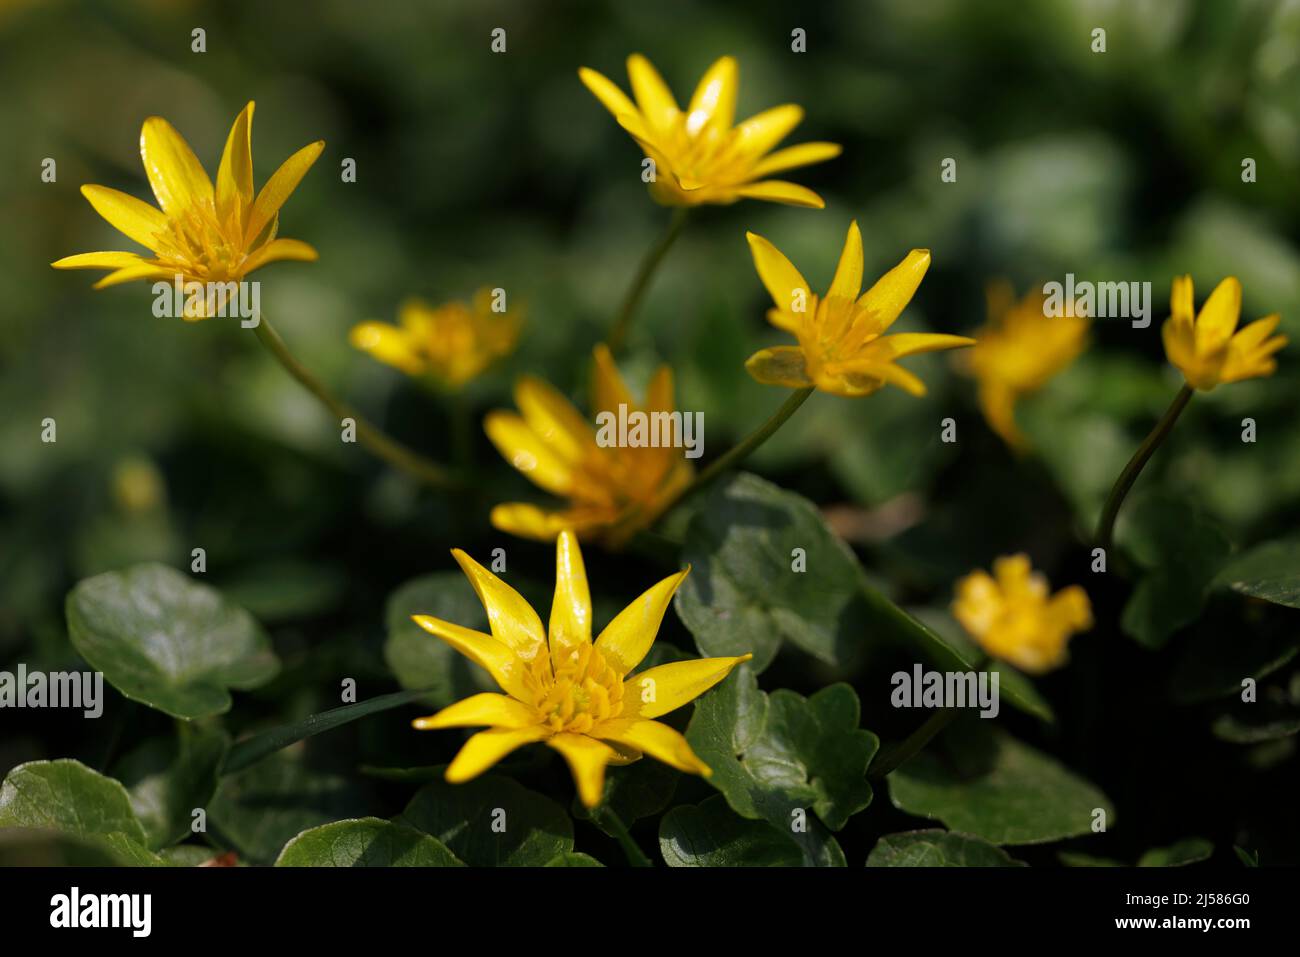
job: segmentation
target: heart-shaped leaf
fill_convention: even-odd
[[[670,867],[749,867],[802,866],[805,854],[794,840],[766,822],[743,818],[731,811],[723,797],[714,795],[698,805],[682,805],[674,808],[661,819],[659,831],[660,850],[664,860]]]
[[[1261,544],[1233,557],[1220,570],[1215,579],[1215,584],[1254,598],[1293,608],[1300,608],[1300,539],[1293,538]]]
[[[126,755],[113,769],[128,791],[133,808],[147,835],[149,847],[156,850],[183,839],[191,833],[194,810],[206,807],[216,791],[219,771],[230,741],[224,731],[195,724],[178,723],[176,738],[150,740]]]
[[[888,780],[892,802],[903,812],[940,821],[950,829],[1002,845],[1043,843],[1090,833],[1098,810],[1104,811],[1108,827],[1114,820],[1114,808],[1103,793],[1047,756],[977,719],[967,719],[951,727],[946,733],[889,775]]]
[[[1013,859],[1002,849],[979,838],[940,829],[927,829],[884,835],[869,855],[866,866],[871,867],[997,867],[1026,866],[1023,862]]]
[[[395,822],[432,835],[444,844],[459,858],[472,866],[540,866],[573,849],[573,824],[561,806],[548,798],[521,786],[512,779],[497,775],[486,775],[462,784],[451,784],[444,781],[431,782],[419,790]]]
[[[334,822],[304,831],[288,842],[275,862],[276,867],[454,867],[464,865],[445,845],[423,832],[377,818],[364,818]]]
[[[78,653],[124,695],[178,718],[196,719],[226,712],[232,704],[229,689],[248,690],[264,684],[278,673],[279,663],[263,630],[249,614],[227,600],[216,590],[163,565],[146,564],[81,580],[68,595],[66,609],[70,637]]]

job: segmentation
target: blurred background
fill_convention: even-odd
[[[843,143],[842,157],[789,175],[826,197],[824,212],[749,202],[701,210],[667,259],[642,307],[624,369],[638,385],[663,361],[676,369],[679,407],[704,412],[707,462],[785,399],[748,379],[742,361],[757,348],[786,340],[762,318],[768,303],[743,240],[747,229],[771,238],[820,290],[828,284],[850,219],[862,224],[868,275],[877,276],[916,245],[933,250],[933,266],[900,327],[967,334],[985,321],[986,283],[1009,278],[1019,295],[1051,278],[1152,282],[1152,326],[1096,322],[1090,351],[1018,412],[1035,452],[1017,459],[980,420],[972,387],[942,355],[909,361],[931,388],[920,401],[892,389],[858,402],[818,394],[749,467],[817,501],[891,596],[916,607],[943,609],[955,578],[1005,552],[1027,550],[1057,585],[1087,584],[1102,625],[1075,641],[1075,664],[1041,684],[1063,722],[1015,729],[1094,779],[1129,817],[1120,845],[1136,851],[1192,833],[1271,849],[1271,863],[1296,862],[1294,737],[1251,748],[1210,736],[1211,705],[1169,702],[1169,680],[1205,657],[1197,648],[1234,640],[1240,613],[1214,609],[1159,656],[1115,629],[1128,586],[1089,579],[1087,533],[1116,474],[1181,384],[1159,345],[1173,275],[1192,273],[1200,301],[1225,274],[1243,280],[1245,320],[1278,311],[1293,343],[1300,339],[1300,2],[1166,0],[859,0],[796,7],[785,3],[382,3],[0,2],[0,212],[9,234],[0,256],[0,667],[76,668],[62,613],[63,595],[80,578],[148,559],[187,568],[192,547],[207,549],[208,577],[270,627],[286,669],[276,683],[240,700],[232,730],[330,707],[340,674],[357,677],[364,697],[397,687],[385,650],[385,598],[414,576],[453,570],[450,546],[482,557],[498,546],[548,604],[552,549],[506,538],[485,521],[489,502],[538,497],[478,434],[483,498],[473,510],[425,491],[339,440],[335,424],[236,323],[156,320],[145,284],[91,291],[97,272],[55,272],[48,263],[78,251],[131,248],[77,192],[93,181],[151,200],[137,151],[140,122],[153,113],[170,119],[213,174],[232,119],[253,98],[256,183],[301,145],[324,138],[327,150],[282,211],[280,233],[315,245],[319,264],[277,264],[261,272],[263,307],[302,362],[397,437],[443,462],[451,456],[446,404],[347,345],[347,330],[362,319],[392,320],[402,298],[467,299],[478,286],[502,286],[529,314],[518,352],[467,390],[475,415],[508,405],[515,374],[538,373],[585,403],[585,372],[640,257],[668,220],[640,183],[640,152],[575,76],[586,64],[626,87],[625,56],[646,53],[683,102],[716,57],[733,53],[742,67],[738,117],[792,101],[808,114],[789,140]],[[1198,396],[1144,480],[1193,501],[1239,546],[1294,530],[1300,481],[1297,363],[1284,352],[1277,376]],[[79,719],[4,714],[0,772],[30,758],[78,756],[98,766],[114,748],[116,701],[89,740]],[[455,743],[414,734],[395,714],[336,733],[329,746],[342,766],[443,761]],[[872,730],[889,731],[887,667],[830,675],[823,666],[783,659],[762,680],[806,692],[840,676],[856,684]],[[654,580],[650,562],[621,556],[595,565],[605,600],[615,607]],[[881,799],[852,826],[912,825]],[[1107,709],[1120,694],[1145,703],[1140,725]],[[957,419],[959,443],[939,442],[939,421]],[[1242,417],[1257,419],[1258,444],[1241,444]],[[664,638],[689,649],[691,637],[672,619]],[[490,31],[506,29],[507,53],[490,52]],[[57,443],[40,442],[44,418],[57,420]],[[941,162],[957,159],[957,182],[940,182]],[[190,52],[193,28],[206,30],[206,53]],[[807,31],[807,53],[791,52],[793,29]],[[41,182],[44,158],[57,160],[57,181]],[[1106,53],[1091,52],[1094,28],[1106,29]],[[356,159],[356,183],[341,181],[344,158]],[[1243,159],[1255,160],[1258,181],[1242,183]]]

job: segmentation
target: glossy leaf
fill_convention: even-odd
[[[229,738],[219,729],[178,722],[175,738],[150,740],[126,755],[113,769],[128,790],[134,811],[146,831],[149,846],[155,850],[181,840],[191,833],[193,810],[206,807],[217,789],[219,771],[229,745]]]
[[[276,867],[455,867],[464,865],[445,845],[429,835],[414,829],[377,818],[362,818],[334,822],[304,831],[288,842],[275,862]]]
[[[660,850],[664,860],[670,867],[748,867],[801,866],[804,862],[804,853],[796,842],[768,823],[744,818],[733,812],[721,796],[713,796],[698,805],[682,805],[674,808],[661,819],[659,831]]]
[[[1015,860],[1000,848],[977,837],[938,829],[927,829],[886,835],[879,840],[867,859],[867,867],[997,867],[1026,866],[1023,862]]]
[[[1233,557],[1219,570],[1214,583],[1250,597],[1293,608],[1300,608],[1300,539],[1287,539],[1262,544]]]

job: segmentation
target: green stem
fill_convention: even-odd
[[[1105,550],[1110,548],[1114,525],[1120,508],[1129,491],[1151,457],[1172,430],[1178,418],[1195,392],[1189,385],[1184,384],[1165,413],[1137,450],[1119,476],[1105,504],[1097,530],[1097,541]]]
[[[624,344],[634,315],[653,275],[662,260],[681,232],[687,220],[689,208],[680,205],[674,211],[667,228],[653,246],[649,249],[641,262],[632,282],[626,293],[616,321],[607,340],[608,348],[616,354]]]
[[[815,391],[812,386],[795,390],[777,411],[761,426],[702,471],[686,488],[664,506],[660,514],[666,514],[670,509],[708,485],[731,468],[736,467],[773,435]]]
[[[356,424],[356,434],[361,444],[396,468],[435,488],[453,488],[458,484],[448,471],[393,439],[346,404],[334,397],[328,390],[289,350],[284,341],[262,313],[255,329],[258,338],[288,372],[340,420],[350,417]]]
[[[634,867],[652,867],[653,863],[644,853],[632,838],[626,826],[614,811],[606,805],[602,805],[593,811],[593,816],[598,817],[604,828],[615,836],[622,848],[630,865]]]
[[[873,780],[882,780],[889,774],[920,751],[940,732],[957,717],[961,709],[955,708],[945,708],[935,712],[926,721],[903,740],[895,744],[883,752],[870,764],[869,777]]]

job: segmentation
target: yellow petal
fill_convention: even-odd
[[[1011,447],[1017,451],[1024,451],[1028,446],[1028,441],[1017,425],[1014,415],[1015,392],[1000,383],[992,382],[985,382],[980,385],[978,392],[978,400],[981,411],[989,427]]]
[[[675,118],[680,112],[672,93],[658,72],[645,57],[639,54],[632,54],[627,61],[627,68],[634,96],[642,114],[653,132],[661,134],[670,129]]]
[[[826,205],[820,196],[808,188],[789,182],[777,180],[765,180],[739,187],[735,190],[736,196],[763,200],[808,208],[822,209]]]
[[[1190,380],[1196,366],[1195,343],[1195,335],[1192,323],[1180,320],[1174,315],[1162,325],[1161,333],[1167,359]]]
[[[751,653],[741,656],[698,659],[675,662],[651,668],[627,679],[625,683],[623,716],[630,718],[654,718],[668,713],[695,699],[721,681],[738,665],[752,659]]]
[[[452,554],[471,583],[487,615],[492,635],[525,661],[531,661],[545,645],[546,635],[538,614],[517,591],[460,549],[453,549]]]
[[[606,411],[617,412],[620,405],[626,405],[630,411],[635,408],[635,402],[615,363],[608,347],[603,343],[596,346],[594,350],[594,363],[595,367],[592,389],[592,409],[596,412]]]
[[[806,372],[806,359],[800,348],[791,346],[783,346],[760,350],[746,361],[745,368],[754,379],[761,383],[792,388],[805,388],[814,384]]]
[[[1171,318],[1191,324],[1195,317],[1193,282],[1190,274],[1174,278],[1171,296]]]
[[[668,577],[653,586],[621,611],[602,631],[594,645],[621,678],[638,665],[651,648],[673,596],[689,572],[690,568]]]
[[[851,300],[857,298],[861,290],[864,257],[860,230],[855,219],[850,225],[833,280],[827,295],[840,297]]]
[[[561,531],[567,528],[572,530],[582,538],[588,533],[611,525],[618,517],[616,510],[581,509],[553,510],[549,511],[528,503],[503,503],[494,507],[490,514],[490,521],[495,528],[512,535],[543,542],[553,542]]]
[[[900,366],[888,361],[863,360],[840,363],[825,370],[825,379],[818,378],[818,388],[848,397],[858,397],[872,394],[884,384],[893,384],[918,397],[926,394],[926,387],[923,381],[914,374]]]
[[[99,280],[94,284],[93,288],[102,289],[128,282],[146,279],[170,279],[174,277],[174,270],[150,264],[142,260],[139,264],[120,268]]]
[[[260,190],[255,199],[246,229],[245,238],[250,243],[257,238],[276,215],[324,149],[325,141],[317,141],[299,150],[282,164]]]
[[[486,691],[452,704],[431,716],[416,718],[412,723],[417,730],[432,730],[457,727],[487,726],[517,729],[539,724],[538,716],[534,710],[511,697]]]
[[[527,728],[513,729],[497,728],[477,733],[469,739],[448,767],[446,773],[446,780],[452,783],[463,783],[483,773],[509,754],[521,746],[544,739],[548,733],[546,728],[537,726]]]
[[[413,615],[412,620],[423,629],[444,641],[457,651],[485,669],[506,693],[521,701],[530,701],[532,696],[525,680],[526,665],[509,647],[492,636],[427,615]]]
[[[532,376],[525,376],[518,378],[514,392],[515,402],[524,419],[537,437],[556,454],[567,462],[574,463],[581,461],[595,445],[595,433],[585,418],[565,396],[547,382]]]
[[[674,768],[684,772],[708,776],[712,773],[710,768],[697,756],[684,736],[668,725],[653,720],[618,719],[606,722],[594,729],[593,734],[602,740],[639,750]]]
[[[789,259],[765,238],[753,233],[747,233],[746,237],[754,260],[755,268],[778,310],[803,314],[812,307],[812,297],[809,285]]]
[[[356,348],[369,354],[379,361],[397,368],[410,375],[420,374],[425,368],[424,360],[419,356],[405,331],[389,324],[375,321],[366,321],[355,326],[349,333],[349,341]]]
[[[96,211],[115,228],[136,242],[152,250],[155,246],[157,234],[167,229],[167,219],[163,212],[125,193],[99,185],[83,185],[80,190]]]
[[[576,535],[566,528],[556,539],[556,585],[549,625],[550,650],[557,672],[562,663],[567,662],[572,654],[591,641],[592,614],[589,587],[583,559]]]
[[[689,104],[686,124],[688,132],[694,134],[708,125],[720,130],[729,130],[733,125],[738,83],[738,65],[732,56],[723,56],[712,64],[700,81]]]
[[[278,238],[266,243],[246,259],[241,270],[246,274],[271,262],[286,260],[308,262],[316,261],[320,256],[312,246],[302,241],[286,238]]]
[[[757,179],[788,170],[822,162],[835,158],[842,153],[842,145],[828,142],[809,142],[785,148],[771,153],[762,158],[751,170],[751,175]]]
[[[140,141],[140,151],[147,177],[162,210],[170,214],[182,213],[192,205],[213,202],[213,190],[211,181],[186,141],[165,119],[153,115],[143,123]]]
[[[886,328],[894,322],[911,300],[926,273],[931,260],[930,251],[926,249],[913,249],[900,263],[882,276],[859,300],[859,305],[876,316],[880,328]]]
[[[559,495],[567,495],[573,484],[572,466],[557,455],[530,427],[518,414],[502,411],[489,412],[484,421],[485,432],[504,458],[527,478],[542,488]]]
[[[572,773],[580,799],[587,808],[595,808],[603,796],[606,766],[618,756],[612,747],[588,736],[569,733],[561,733],[548,738],[546,743],[562,754]]]
[[[239,234],[243,235],[244,222],[242,218],[253,202],[254,188],[251,147],[251,127],[255,106],[251,100],[235,119],[227,139],[218,170],[215,191],[216,210],[221,223],[232,223]]]
[[[82,269],[86,268],[119,269],[147,264],[138,254],[127,252],[103,251],[78,254],[62,258],[52,263],[52,267],[62,269]]]
[[[869,342],[863,351],[864,357],[868,356],[874,360],[890,360],[915,354],[972,346],[976,343],[975,339],[963,336],[944,334],[920,333],[903,333],[884,336]]]
[[[737,126],[735,148],[740,152],[756,159],[769,151],[795,128],[803,120],[804,112],[800,106],[787,104],[768,109],[744,121]]]
[[[611,114],[617,118],[620,114],[634,114],[638,112],[636,106],[623,92],[619,87],[599,72],[586,67],[581,67],[578,72],[581,81],[600,101]]]
[[[647,388],[645,410],[651,413],[658,412],[670,413],[675,411],[674,389],[674,376],[670,366],[663,364],[655,372]],[[676,457],[674,452],[671,457]]]
[[[1200,354],[1205,354],[1221,346],[1229,340],[1239,321],[1241,305],[1242,289],[1237,277],[1226,277],[1215,289],[1204,305],[1195,323],[1196,350]]]

